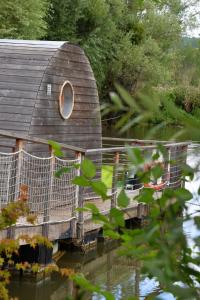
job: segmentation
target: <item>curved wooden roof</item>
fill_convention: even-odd
[[[48,41],[30,40],[26,40],[8,39],[0,39],[0,44],[7,45],[7,46],[11,45],[10,46],[14,45],[28,47],[38,47],[51,48],[55,48],[57,49],[61,47],[64,43],[69,43],[66,41]]]
[[[97,147],[101,146],[101,126],[98,93],[94,76],[89,62],[82,49],[78,46],[62,41],[37,41],[15,40],[0,39],[0,129],[23,133],[49,139],[53,139],[62,142],[85,148]],[[73,85],[75,93],[75,103],[73,112],[71,116],[68,120],[63,120],[60,115],[58,105],[58,101],[60,88],[65,80],[69,80]],[[47,84],[51,84],[51,96],[47,94]]]

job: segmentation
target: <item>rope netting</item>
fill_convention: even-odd
[[[76,209],[78,205],[79,191],[79,187],[72,184],[72,179],[79,174],[80,170],[75,167],[76,163],[80,163],[80,159],[69,160],[63,159],[53,156],[44,158],[32,155],[24,150],[14,153],[0,153],[0,208],[4,208],[7,204],[20,198],[20,194],[22,189],[27,193],[27,203],[31,213],[37,216],[37,220],[38,224],[57,221],[65,221],[76,216]],[[128,158],[126,146],[119,154],[119,158],[117,164],[115,159],[116,151],[109,150],[104,153],[101,149],[98,152],[85,156],[94,162],[96,167],[96,171],[95,181],[103,181],[107,187],[110,198],[116,197],[123,187],[126,191],[130,199],[130,205],[135,205],[134,197],[145,187],[152,188],[156,191],[161,191],[167,187],[176,188],[180,187],[184,182],[182,174],[183,167],[186,162],[188,148],[187,144],[174,143],[166,148],[165,154],[158,151],[156,145],[152,147],[142,147],[141,154],[145,159],[145,163],[141,164],[144,172],[159,166],[162,170],[162,176],[155,178],[152,176],[148,182],[143,182],[138,175],[136,165]],[[99,196],[90,187],[85,187],[82,196],[84,201],[91,201],[95,200],[97,205],[101,211],[106,211],[110,209],[110,201],[102,202]],[[59,178],[54,175],[63,168],[66,169]],[[152,158],[158,152],[158,158],[153,160]]]
[[[7,204],[20,198],[21,189],[27,194],[27,204],[31,212],[37,216],[37,222],[40,223],[51,221],[60,221],[70,219],[73,215],[77,199],[77,187],[72,183],[72,179],[76,176],[78,171],[74,166],[79,163],[79,159],[71,160],[67,160],[52,156],[47,158],[43,158],[32,155],[23,150],[12,154],[0,153],[0,204],[1,208],[5,207]],[[60,177],[56,177],[56,172],[62,168],[66,169],[65,170]]]
[[[141,151],[141,156],[144,158],[145,162],[141,164],[141,171],[150,171],[158,167],[161,169],[162,175],[157,178],[151,177],[149,182],[145,183],[138,176],[137,171],[138,171],[136,166],[127,153],[127,149],[125,147],[124,152],[119,152],[119,160],[117,164],[114,159],[115,155],[115,152],[111,150],[102,154],[101,157],[99,154],[93,157],[89,156],[87,157],[95,163],[97,171],[95,180],[102,180],[108,188],[108,192],[110,196],[117,193],[117,189],[113,190],[113,177],[116,176],[116,185],[118,189],[124,188],[128,191],[138,191],[144,187],[148,187],[160,191],[168,187],[177,188],[175,187],[180,187],[183,181],[183,167],[186,162],[188,146],[186,145],[179,145],[175,144],[165,148],[165,154],[158,150],[156,145],[150,149],[144,147]],[[94,192],[86,188],[85,191],[85,199],[95,198]],[[156,159],[152,159],[155,155],[159,155]]]
[[[142,178],[139,177],[137,167],[132,158],[127,153],[127,147],[124,147],[123,151],[118,152],[118,161],[116,164],[116,150],[109,149],[109,151],[101,152],[97,152],[92,154],[88,154],[87,158],[93,161],[96,167],[96,175],[93,181],[103,181],[107,188],[108,194],[111,198],[103,202],[100,198],[91,188],[85,187],[83,195],[85,201],[90,202],[95,201],[95,204],[103,214],[110,210],[112,198],[114,200],[123,188],[124,188],[129,198],[129,203],[128,207],[133,207],[137,206],[137,202],[135,198],[143,188],[149,188],[154,189],[155,192],[161,192],[167,188],[178,188],[184,185],[184,179],[183,172],[187,157],[188,147],[186,143],[175,143],[169,146],[164,147],[165,151],[159,151],[156,144],[150,148],[146,147],[138,147],[141,151],[141,156],[145,159],[141,164],[140,172],[147,171],[151,172],[152,169],[160,168],[161,175],[159,177],[151,175],[148,182],[144,182]],[[91,213],[89,212],[84,212],[84,219],[91,219]],[[152,158],[157,154],[157,158]]]

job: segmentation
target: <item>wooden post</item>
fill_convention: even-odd
[[[179,164],[180,163],[179,159],[180,161],[181,150],[180,146],[175,145],[170,148],[170,180],[169,187],[172,188],[176,188],[174,189],[181,187],[181,172]]]
[[[84,236],[84,220],[83,211],[79,211],[78,213],[77,230],[77,239],[79,240],[83,240]],[[84,187],[78,186],[77,189],[77,202],[78,208],[83,208],[84,204],[83,193]],[[81,153],[78,154],[80,163],[84,160],[84,155]],[[81,170],[79,166],[78,175],[79,177],[81,174]]]
[[[78,213],[76,209],[79,207],[79,192],[80,188],[77,184],[76,186],[76,196],[75,203],[73,203],[72,213],[72,217],[74,217],[78,218]],[[76,158],[78,162],[78,164],[82,164],[81,163],[82,156],[80,152],[76,152]],[[77,172],[76,176],[80,176],[80,166],[77,170]]]
[[[20,178],[21,174],[22,160],[22,155],[23,155],[21,151],[22,149],[23,151],[24,144],[24,140],[17,139],[16,142],[15,152],[19,151],[18,158],[18,160],[16,164],[15,171],[15,176],[16,180],[15,183],[15,187],[14,198],[17,198],[15,199],[13,199],[13,201],[15,200],[19,197],[16,196],[19,195],[20,189]]]
[[[181,165],[182,168],[186,165],[187,159],[187,155],[188,145],[184,145],[186,146],[182,146],[182,160],[181,158],[182,166]],[[182,187],[184,188],[185,186],[185,175],[182,179],[181,186]],[[183,173],[181,169],[181,175],[182,177]]]
[[[117,179],[118,171],[119,159],[120,155],[119,157],[119,152],[116,152],[114,156],[113,172],[112,187],[112,193],[111,204],[111,208],[115,208],[116,207],[117,191]]]
[[[49,146],[50,154],[52,156],[53,156],[50,162],[50,180],[48,192],[45,199],[44,203],[44,207],[43,224],[42,232],[43,236],[47,237],[48,238],[49,225],[48,222],[50,218],[50,209],[52,196],[52,192],[54,177],[54,172],[55,158],[52,146]]]
[[[164,161],[163,162],[164,166],[163,170],[162,181],[167,183],[168,185],[169,183],[169,173],[170,169],[169,171],[170,165],[169,161],[170,157],[170,149],[166,148],[165,149],[166,151],[163,157]],[[166,185],[165,187],[167,187]]]
[[[72,217],[75,219],[72,219],[71,224],[71,232],[72,238],[76,238],[77,236],[77,222],[79,215],[77,209],[79,206],[79,192],[80,188],[77,184],[76,186],[76,191],[75,202],[73,203],[72,210]],[[76,152],[76,158],[79,164],[81,163],[81,154],[80,152]],[[76,176],[80,176],[80,166],[77,170]]]
[[[24,144],[25,141],[20,139],[16,139],[16,144],[13,150],[14,153],[19,151],[18,158],[18,160],[14,162],[13,167],[13,169],[11,169],[11,176],[9,184],[10,185],[9,190],[10,190],[11,198],[7,200],[12,202],[16,201],[19,198],[20,194],[20,181],[22,162],[22,155],[21,150],[23,150]],[[7,229],[7,237],[10,239],[14,239],[15,235],[15,226],[12,226]]]
[[[135,295],[133,295],[139,298],[140,296],[140,269],[139,265],[136,265],[135,274]]]

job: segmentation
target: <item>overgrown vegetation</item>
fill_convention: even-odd
[[[7,1],[0,0],[0,37],[3,38],[29,39],[38,39],[44,36],[46,32],[46,23],[44,19],[47,9],[47,0],[5,0]]]
[[[27,262],[17,263],[16,262],[14,257],[18,255],[21,242],[29,244],[34,248],[38,245],[41,245],[52,248],[52,244],[44,236],[36,235],[31,237],[27,235],[22,235],[15,239],[12,236],[12,231],[17,222],[20,218],[24,218],[28,223],[34,225],[37,216],[31,215],[27,205],[28,197],[27,191],[28,187],[23,184],[20,189],[20,197],[14,202],[12,202],[4,208],[1,208],[0,217],[0,231],[6,231],[7,233],[10,231],[8,237],[0,240],[0,299],[6,300],[10,299],[7,287],[11,275],[9,270],[15,268],[19,270],[32,270],[33,273],[37,273],[41,267],[37,263],[31,264]],[[51,271],[55,268],[49,265],[49,269],[47,268],[46,272]]]
[[[174,189],[168,188],[158,195],[154,189],[148,188],[144,188],[140,194],[134,198],[139,202],[145,203],[149,205],[150,211],[147,221],[146,226],[141,229],[127,229],[125,226],[124,214],[123,209],[129,205],[129,199],[123,187],[117,198],[117,207],[111,209],[109,216],[102,215],[96,206],[92,204],[86,204],[83,210],[92,212],[93,221],[103,223],[104,236],[113,239],[121,241],[122,247],[119,254],[136,260],[140,263],[142,273],[151,278],[155,278],[159,283],[159,295],[153,295],[148,297],[148,299],[164,299],[159,297],[163,291],[171,293],[175,298],[180,300],[199,299],[200,295],[199,285],[200,283],[200,277],[199,266],[200,262],[199,243],[199,235],[193,239],[193,248],[189,244],[182,224],[187,221],[192,221],[197,228],[200,229],[200,218],[198,209],[192,215],[189,209],[189,202],[194,196],[186,189],[182,187]],[[146,160],[142,152],[138,149],[127,149],[129,160],[129,168],[135,172],[142,182],[150,182],[151,178],[158,179],[163,173],[162,167],[155,163],[161,154],[166,158],[166,149],[162,146],[158,144],[157,153],[153,154],[150,163],[153,167],[149,170],[145,171]],[[176,108],[172,102],[169,106],[168,102],[163,101],[163,107],[170,117],[176,116],[178,121],[184,125],[184,131],[188,131],[193,139],[199,139],[199,120],[192,117],[190,119],[184,111]],[[135,101],[122,87],[117,87],[119,95],[112,94],[112,99],[115,107],[123,111],[123,109],[129,107],[122,117],[120,126],[125,129],[128,124],[127,119],[124,123],[124,117],[129,116],[130,122],[138,122],[138,116],[130,115],[129,112],[133,112],[135,108]],[[93,186],[93,179],[95,175],[96,166],[87,161],[81,165],[82,174],[73,181],[81,186]],[[82,291],[86,290],[100,294],[109,300],[114,298],[112,294],[102,290],[97,286],[93,286],[84,279],[83,275],[76,275],[72,277],[80,286]],[[138,109],[141,119],[151,118],[155,113],[155,107],[159,113],[158,106],[153,107],[149,98],[143,98],[142,104]],[[198,164],[193,168],[183,163],[181,169],[183,180],[192,180],[196,171],[200,169]],[[99,190],[94,190],[107,202],[107,188],[103,183],[101,188],[99,182]],[[131,300],[138,300],[138,297],[130,297]],[[197,196],[200,197],[200,187]],[[154,126],[154,130],[159,129]]]
[[[80,44],[84,49],[90,60],[97,79],[102,103],[107,103],[104,107],[106,113],[123,113],[122,118],[115,124],[122,132],[143,121],[158,123],[153,132],[172,122],[183,125],[185,130],[190,133],[191,139],[199,140],[200,117],[200,52],[198,41],[191,44],[182,39],[185,23],[184,14],[187,9],[194,1],[166,0],[137,0],[133,1],[115,0],[26,0],[0,0],[0,37],[9,38],[65,40]],[[199,238],[195,239],[195,245],[198,250],[194,256],[187,243],[182,224],[187,220],[192,220],[200,230],[200,220],[199,216],[188,215],[186,203],[193,197],[188,190],[182,188],[177,190],[166,190],[160,197],[155,199],[153,190],[145,188],[136,201],[148,203],[151,208],[148,225],[144,228],[139,230],[129,230],[125,228],[122,208],[126,207],[129,201],[123,189],[118,198],[118,208],[112,209],[108,218],[102,215],[95,206],[88,205],[83,209],[92,211],[94,220],[104,223],[104,235],[122,241],[123,249],[122,255],[136,258],[142,262],[142,270],[150,276],[156,277],[164,291],[172,292],[179,299],[200,299],[199,291],[200,277],[198,268],[199,264]],[[90,162],[86,162],[81,166],[83,175],[75,179],[75,183],[81,185],[88,185],[106,201],[107,197],[107,188],[104,183],[98,182],[98,189],[91,179],[95,176],[95,166]],[[0,230],[13,225],[19,216],[28,217],[28,212],[24,205],[24,199],[20,200],[1,211],[0,218]],[[5,264],[5,253],[9,264],[13,264],[11,254],[19,250],[19,241],[10,240],[1,241],[0,258],[0,264],[2,268]],[[145,161],[139,151],[129,151],[130,165],[141,175]],[[75,276],[71,277],[84,289],[94,292],[102,293],[108,300],[114,297],[106,291],[101,292],[99,287],[95,287],[86,281],[81,275]],[[8,299],[6,287],[8,280],[8,272],[2,269],[0,273],[0,298]],[[112,103],[108,98],[108,91],[113,90],[115,81],[120,83],[131,93],[132,97],[124,90],[119,87],[117,89],[120,95],[112,94]],[[182,173],[192,179],[194,172],[189,166],[185,166]],[[162,170],[156,170],[152,169],[153,175],[160,176]],[[184,209],[185,213],[182,218],[178,218],[177,214]],[[158,154],[164,152],[164,148],[158,148]],[[38,237],[34,242],[38,241],[49,244]],[[143,173],[147,178],[152,175]],[[17,268],[25,268],[20,264]],[[120,231],[115,230],[120,227]],[[179,106],[178,110],[175,104]]]

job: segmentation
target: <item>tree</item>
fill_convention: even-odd
[[[46,13],[47,5],[47,1],[45,0],[0,0],[0,37],[3,38],[31,39],[37,39],[43,37],[46,29],[46,24],[44,20],[44,17]]]
[[[144,85],[148,84],[156,86],[172,79],[172,71],[169,66],[174,65],[174,47],[181,35],[182,27],[182,5],[180,0],[173,1],[139,0],[135,1],[113,0],[77,0],[73,1],[69,0],[51,0],[46,20],[48,25],[47,34],[47,39],[68,40],[78,43],[82,46],[89,58],[97,80],[101,100],[108,101],[108,92],[114,88],[113,84],[116,80],[121,83],[133,94],[140,90]]]

